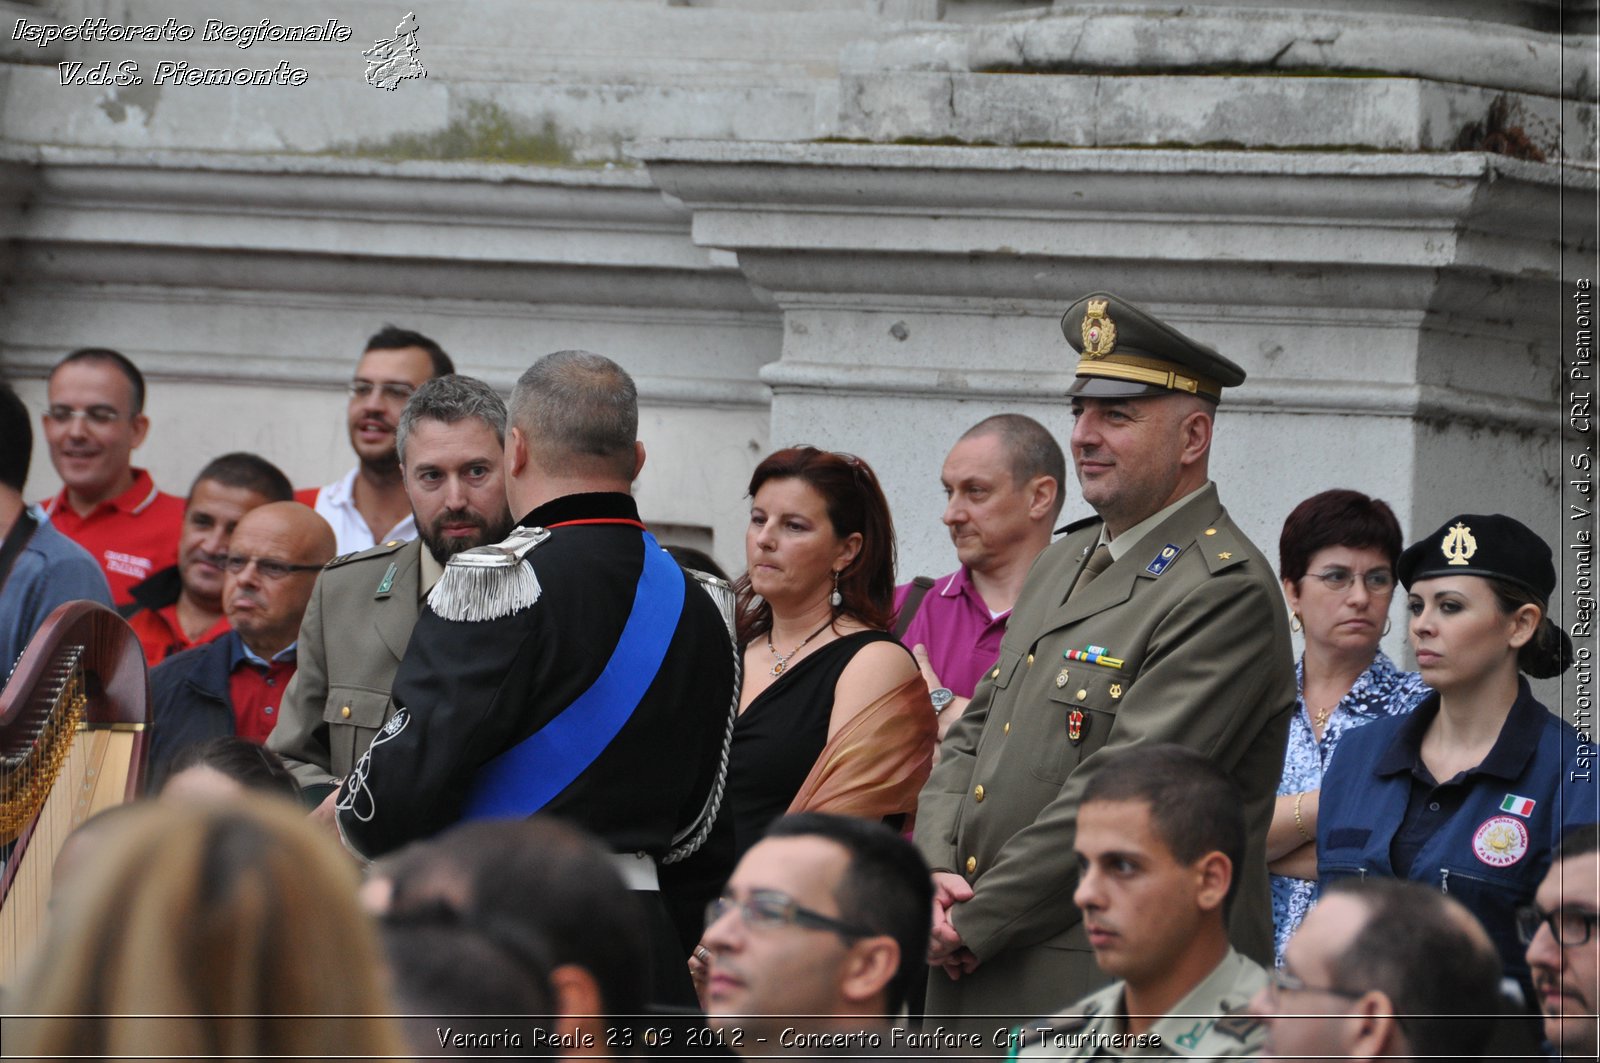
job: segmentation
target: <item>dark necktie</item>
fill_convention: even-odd
[[[1102,543],[1097,547],[1082,571],[1068,598],[1068,600],[1082,591],[1107,568],[1111,565],[1113,560],[1108,544]]]

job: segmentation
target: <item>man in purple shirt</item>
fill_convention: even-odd
[[[915,611],[899,638],[916,656],[932,693],[940,738],[964,711],[979,679],[995,662],[1007,620],[1032,563],[1050,542],[1054,523],[1062,508],[1065,461],[1062,449],[1046,429],[1033,419],[1017,414],[998,414],[976,424],[959,439],[944,462],[941,479],[948,502],[942,518],[949,531],[962,567],[937,581],[909,607]],[[909,583],[896,588],[896,613],[905,607],[914,587]]]

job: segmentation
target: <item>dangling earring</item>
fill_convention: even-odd
[[[1303,623],[1301,618],[1297,612],[1292,613],[1291,631],[1297,633],[1303,631]]]
[[[1385,626],[1382,630],[1381,635],[1386,636],[1389,634],[1392,629],[1392,618],[1386,618]]]
[[[833,571],[833,590],[830,597],[830,603],[833,608],[839,608],[842,604],[843,599],[838,587],[839,579],[839,571]]]

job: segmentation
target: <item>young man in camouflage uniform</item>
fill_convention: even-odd
[[[1259,1053],[1266,1033],[1258,1020],[1241,1013],[1253,994],[1267,984],[1264,969],[1229,946],[1226,917],[1237,890],[1236,868],[1244,858],[1246,831],[1239,789],[1220,768],[1200,754],[1177,745],[1160,744],[1121,751],[1108,758],[1084,790],[1074,848],[1079,868],[1075,900],[1100,969],[1120,980],[1053,1017],[1026,1024],[1015,1032],[1012,1058],[1085,1059],[1135,1056],[1233,1058]]]

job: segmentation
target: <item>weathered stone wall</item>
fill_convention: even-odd
[[[67,348],[95,342],[121,347],[152,372],[155,431],[141,456],[175,489],[215,450],[252,445],[280,459],[298,482],[322,482],[348,466],[338,391],[366,334],[389,319],[437,335],[468,370],[504,386],[538,353],[578,345],[614,354],[639,376],[651,459],[639,489],[645,514],[739,568],[747,471],[769,448],[802,440],[854,450],[877,466],[896,511],[904,575],[950,568],[936,473],[946,447],[969,424],[1002,408],[1033,413],[1065,438],[1070,361],[1055,318],[1080,293],[1104,287],[1146,304],[1245,365],[1251,380],[1222,407],[1213,468],[1229,506],[1263,546],[1299,497],[1342,483],[1389,498],[1412,532],[1458,510],[1507,509],[1558,540],[1562,283],[1595,270],[1596,89],[1594,3],[1523,0],[1021,4],[989,0],[493,0],[471,4],[292,1],[271,6],[273,23],[341,22],[347,43],[0,43],[0,366],[36,401],[39,373]],[[259,24],[261,5],[180,0],[0,3],[5,39],[17,20]],[[304,86],[61,85],[60,62],[304,68]],[[409,10],[415,10],[423,77],[384,92],[364,83],[362,54]],[[34,494],[54,482],[44,457],[35,460]],[[1086,512],[1069,486],[1068,517]]]

